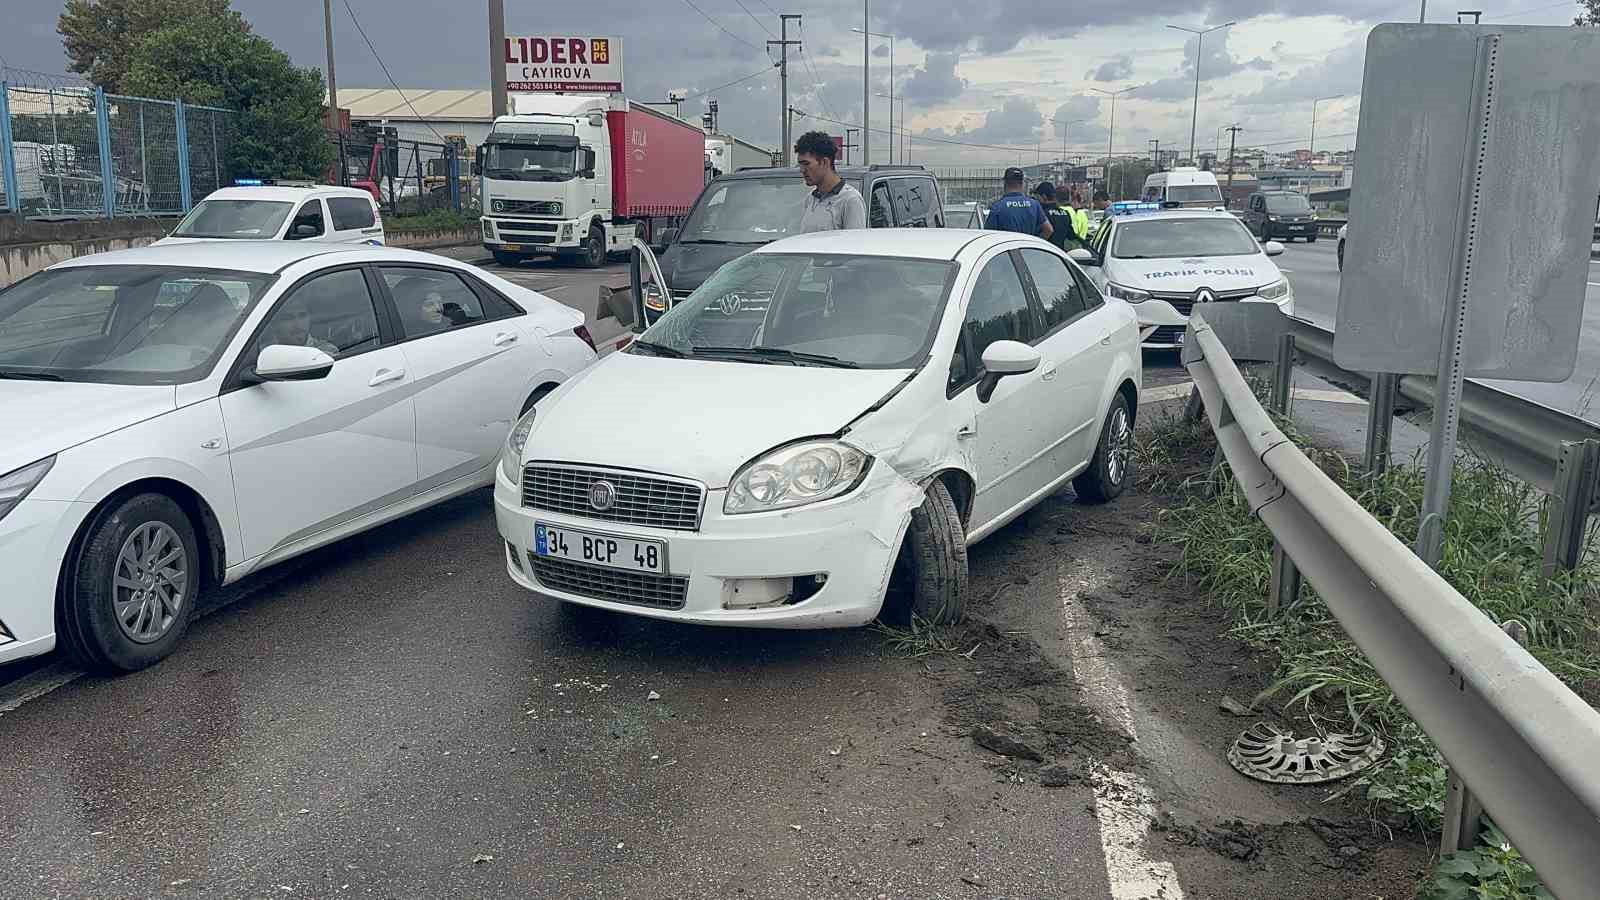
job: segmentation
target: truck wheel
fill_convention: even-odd
[[[603,230],[598,227],[591,227],[584,248],[583,262],[587,268],[598,268],[604,265],[606,261],[606,245]]]
[[[151,665],[168,655],[184,635],[197,597],[203,566],[192,522],[175,501],[163,494],[139,493],[101,514],[83,538],[81,548],[64,571],[60,614],[64,646],[69,655],[88,668],[111,672],[131,672]]]
[[[954,501],[943,483],[935,480],[927,489],[923,503],[913,512],[896,560],[880,617],[891,624],[906,625],[917,619],[930,624],[954,624],[963,618],[968,592],[968,563],[964,527]]]
[[[515,267],[523,261],[524,257],[518,254],[497,250],[492,252],[492,256],[497,264],[504,267]]]
[[[1074,479],[1073,486],[1079,498],[1087,503],[1096,504],[1110,501],[1122,493],[1130,479],[1133,437],[1132,419],[1126,398],[1119,391],[1114,397],[1101,431],[1093,457],[1088,468]]]

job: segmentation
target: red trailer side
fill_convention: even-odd
[[[661,112],[630,102],[627,111],[612,110],[607,115],[612,147],[613,203],[615,215],[636,218],[678,216],[687,214],[704,185],[704,133],[700,128]]]

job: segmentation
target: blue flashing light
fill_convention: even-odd
[[[1110,213],[1114,216],[1120,216],[1158,212],[1162,210],[1162,204],[1154,202],[1130,201],[1116,201],[1111,204]]]
[[[234,186],[263,186],[265,183],[263,179],[239,178],[234,179]]]

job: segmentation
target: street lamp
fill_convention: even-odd
[[[1315,149],[1315,133],[1316,127],[1317,105],[1322,102],[1340,98],[1346,95],[1332,95],[1332,96],[1317,98],[1313,100],[1309,152],[1312,158],[1314,165]]]
[[[902,141],[908,139],[905,128],[904,97],[896,97],[891,94],[874,93],[874,96],[890,100],[890,109],[891,123],[893,123],[894,104],[899,102],[901,110],[901,135]],[[905,146],[900,144],[901,164],[906,162],[907,155]],[[890,133],[892,151],[896,145],[894,139],[893,124]],[[891,165],[893,160],[891,153]]]
[[[890,75],[888,100],[894,101],[894,35],[870,31],[863,28],[852,28],[851,31],[866,36],[875,36],[888,39],[890,51],[889,56]],[[890,164],[894,163],[894,114],[893,105],[891,101],[890,110],[889,134],[890,138]]]
[[[1060,127],[1062,140],[1061,151],[1061,161],[1064,167],[1066,163],[1067,151],[1067,126],[1086,123],[1093,120],[1089,119],[1085,119],[1066,121],[1055,120],[1053,117],[1046,120]]]
[[[1198,30],[1178,25],[1168,24],[1168,28],[1196,35],[1197,39],[1197,45],[1195,65],[1196,71],[1194,101],[1191,129],[1190,159],[1192,164],[1195,159],[1195,136],[1197,125],[1198,103],[1204,35],[1228,27],[1237,23],[1231,21],[1208,29]]]
[[[1113,147],[1116,101],[1118,96],[1135,90],[1146,85],[1137,85],[1117,91],[1111,91],[1095,88],[1090,88],[1091,91],[1111,97],[1110,121],[1108,132],[1107,174],[1106,185],[1109,195],[1110,181],[1109,172],[1113,162]],[[1119,195],[1120,193],[1120,170],[1119,173]]]

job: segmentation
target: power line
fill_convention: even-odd
[[[691,0],[683,0],[683,2],[718,29],[743,44],[755,50],[765,52],[763,48],[745,39],[724,26],[699,7]]]
[[[741,0],[734,0],[739,6],[757,25],[771,37],[776,38],[777,36],[757,17],[747,8]]]
[[[724,88],[730,87],[769,73],[781,65],[775,62],[772,66],[730,82],[692,94],[688,95],[680,102],[684,102],[708,95]]]
[[[809,73],[814,94],[822,105],[825,111],[831,116],[836,114],[829,103],[822,89],[822,82],[819,75],[810,59],[810,54],[806,53],[802,42],[800,53],[804,64]],[[803,19],[800,23],[800,39],[805,42]]]
[[[343,0],[344,5],[363,40],[366,44],[389,82],[419,121],[427,127],[442,144],[450,143],[417,110],[389,72],[380,55],[362,27],[349,1]],[[337,97],[330,97],[330,103],[337,108]]]

